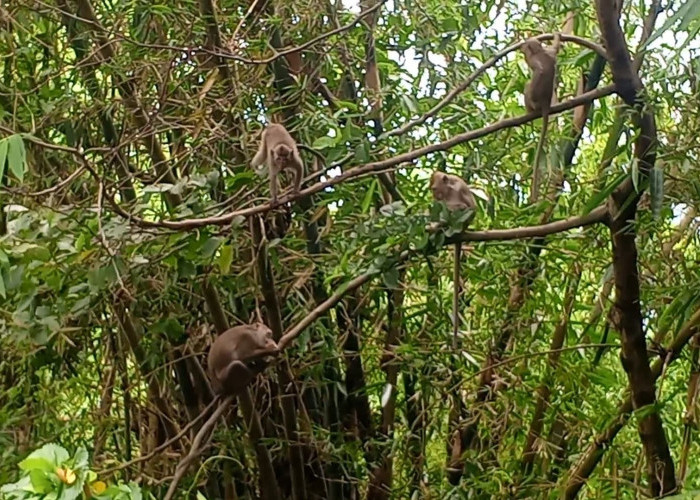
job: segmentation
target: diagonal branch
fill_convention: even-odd
[[[416,126],[421,125],[434,116],[442,109],[455,99],[459,94],[465,90],[482,74],[511,52],[518,50],[526,40],[521,40],[496,53],[490,58],[480,67],[454,88],[439,102],[435,106],[418,118],[407,123],[401,127],[385,133],[383,137],[388,137],[401,135]],[[560,34],[560,40],[574,42],[592,50],[605,59],[607,59],[607,55],[604,48],[594,42],[574,35],[564,34]],[[536,37],[539,40],[548,40],[554,38],[554,34],[544,34]]]
[[[602,458],[604,453],[611,445],[615,437],[628,421],[633,409],[632,396],[628,394],[618,408],[618,412],[613,423],[595,436],[588,448],[581,456],[579,461],[572,467],[568,475],[568,479],[562,496],[568,500],[574,499]],[[667,356],[662,360],[657,360],[650,369],[654,381],[659,378],[668,365],[677,359],[688,342],[698,333],[700,322],[700,309],[698,309],[682,327],[666,350]]]
[[[152,221],[144,219],[129,213],[116,203],[113,197],[106,193],[105,195],[110,201],[115,212],[132,223],[144,227],[159,227],[176,230],[188,230],[210,225],[227,225],[235,218],[248,216],[269,211],[281,205],[325,190],[329,187],[340,184],[351,179],[365,177],[377,174],[435,152],[446,151],[457,145],[477,139],[498,131],[527,123],[539,117],[540,113],[529,113],[524,115],[502,120],[482,128],[456,135],[445,141],[427,146],[383,160],[348,169],[339,175],[303,189],[298,193],[280,197],[276,203],[269,202],[216,216],[189,219]],[[562,112],[616,92],[614,84],[588,92],[551,107],[550,115]]]
[[[640,291],[635,224],[637,204],[642,191],[636,189],[629,178],[613,192],[609,199],[611,215],[610,229],[611,233],[616,297],[612,313],[613,324],[620,334],[622,345],[620,357],[632,391],[631,398],[632,406],[636,410],[646,407],[650,410],[639,417],[638,430],[646,458],[648,479],[653,496],[665,495],[676,490],[675,469],[659,412],[655,407],[657,402],[655,380],[650,367],[648,358],[640,304]],[[654,115],[644,106],[643,85],[633,66],[619,20],[615,0],[596,0],[597,13],[602,35],[605,40],[614,81],[619,95],[629,105],[635,107],[634,121],[639,130],[634,152],[642,175],[647,177],[656,160],[657,135]]]

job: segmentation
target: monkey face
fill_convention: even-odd
[[[432,193],[435,200],[439,201],[446,200],[448,191],[450,188],[450,181],[449,177],[445,174],[438,171],[434,171],[431,177],[431,181],[430,188]]]
[[[272,338],[272,330],[264,324],[260,323],[256,323],[254,326],[258,344],[255,353],[256,356],[273,356],[278,354],[278,347],[276,343]]]
[[[283,144],[279,144],[276,148],[272,150],[272,158],[274,163],[280,170],[286,167],[292,155],[292,152],[290,148]]]

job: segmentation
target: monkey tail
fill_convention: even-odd
[[[548,111],[542,114],[542,129],[535,155],[533,170],[531,197],[531,202],[535,202],[539,199],[540,171],[540,163],[545,142],[549,117]]]
[[[453,290],[453,305],[452,309],[453,323],[453,351],[458,348],[459,313],[459,297],[461,289],[460,271],[461,251],[461,242],[456,242],[454,249],[454,260],[453,281],[454,285]]]

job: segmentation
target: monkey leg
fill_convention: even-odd
[[[251,372],[245,364],[238,360],[234,360],[217,373],[217,377],[221,382],[223,392],[227,394],[235,394],[241,391],[252,381],[255,376],[255,374]]]

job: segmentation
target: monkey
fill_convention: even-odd
[[[476,206],[476,201],[466,182],[460,177],[456,175],[448,174],[435,170],[431,176],[430,187],[434,199],[439,202],[444,202],[448,210],[451,212],[459,210],[470,210],[473,212],[464,223],[465,227],[472,220],[475,214]],[[460,282],[460,273],[461,243],[457,242],[454,246],[454,259],[453,280],[454,284],[453,301],[453,349],[457,348],[458,325]]]
[[[295,141],[283,125],[271,123],[264,129],[258,150],[251,162],[252,167],[256,168],[264,163],[268,165],[270,181],[271,202],[276,203],[279,187],[278,177],[283,170],[290,169],[294,174],[294,192],[299,193],[304,170],[304,166]]]
[[[556,57],[556,51],[558,47],[558,35],[555,39],[555,49],[554,54],[544,48],[536,38],[530,38],[520,47],[525,56],[526,62],[532,72],[532,78],[526,85],[524,91],[525,105],[528,112],[541,112],[542,118],[542,129],[535,155],[533,171],[532,200],[537,200],[539,196],[539,164],[543,149],[548,125],[551,103],[554,92]]]
[[[208,356],[208,372],[214,393],[218,395],[232,395],[240,393],[261,372],[266,368],[269,362],[268,358],[279,354],[278,346],[271,337],[272,333],[268,327],[261,323],[242,325],[228,329],[216,338],[211,347]]]

